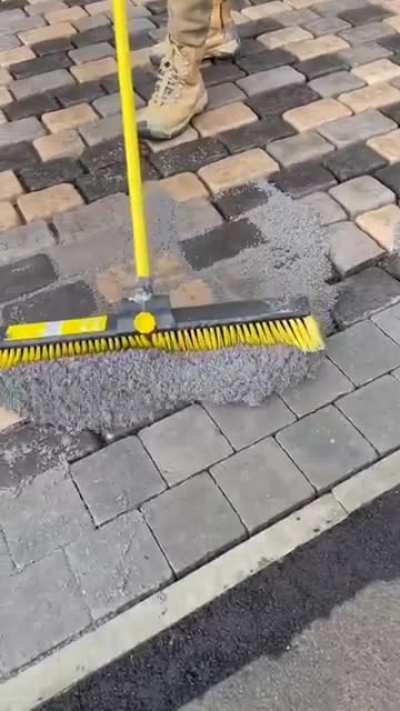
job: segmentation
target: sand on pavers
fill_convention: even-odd
[[[279,393],[315,372],[320,359],[319,355],[302,353],[295,349],[277,346],[272,348],[238,348],[215,352],[188,354],[170,354],[154,350],[125,352],[92,358],[70,359],[57,362],[35,364],[0,373],[0,404],[16,409],[35,422],[44,422],[72,430],[88,429],[97,432],[133,429],[167,412],[193,402],[234,403],[259,404],[273,393]],[[265,205],[246,213],[246,217],[258,227],[263,237],[263,242],[255,248],[245,250],[235,259],[218,263],[201,274],[217,295],[229,293],[230,277],[234,280],[234,298],[261,298],[305,295],[309,297],[313,310],[326,328],[330,328],[330,316],[336,297],[335,287],[327,284],[331,270],[324,233],[316,217],[310,210],[270,186],[260,184],[259,189],[265,192]],[[158,202],[158,212],[151,215],[152,234],[156,223],[155,251],[179,251],[174,231],[174,207]]]

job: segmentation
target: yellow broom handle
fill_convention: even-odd
[[[129,198],[133,230],[133,247],[136,265],[137,276],[141,279],[149,280],[150,276],[150,256],[145,212],[143,187],[141,175],[140,150],[138,136],[130,52],[131,52],[128,27],[127,0],[113,0],[113,9],[115,36],[122,115],[122,121],[127,167]]]

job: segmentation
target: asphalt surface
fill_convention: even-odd
[[[400,711],[400,490],[394,490],[332,530],[247,581],[170,630],[96,674],[66,696],[42,706],[42,711],[193,711],[363,711]]]

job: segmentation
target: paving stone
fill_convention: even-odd
[[[350,65],[350,66],[355,67],[371,62],[375,60],[391,56],[392,52],[381,44],[384,42],[381,39],[379,45],[375,42],[370,42],[353,47],[353,48],[344,50],[340,52],[340,57]]]
[[[83,170],[78,161],[70,158],[64,158],[48,162],[39,166],[28,166],[19,170],[19,175],[27,189],[31,191],[41,190],[50,186],[66,182],[72,182],[82,175]]]
[[[113,40],[113,29],[109,26],[98,26],[100,27],[93,28],[75,35],[72,39],[73,44],[78,48],[91,45],[100,42]]]
[[[273,439],[266,439],[237,454],[212,468],[212,474],[227,498],[230,501],[248,530],[252,534],[270,524],[314,497],[314,490],[303,475]]]
[[[332,54],[325,54],[296,64],[295,68],[302,73],[310,80],[317,79],[328,75],[332,73],[338,73],[348,69],[348,64],[337,52]]]
[[[320,164],[308,162],[299,164],[294,167],[283,170],[275,177],[273,181],[283,192],[288,193],[294,197],[302,197],[315,192],[326,190],[336,182],[333,176],[324,168]]]
[[[341,13],[340,17],[355,26],[359,25],[363,25],[370,22],[380,21],[390,16],[390,13],[378,6],[373,5],[369,5],[365,7],[362,7]]]
[[[84,543],[78,541],[67,546],[66,553],[69,563],[79,582],[86,603],[94,620],[98,620],[108,614],[117,612],[122,606],[136,602],[160,588],[171,580],[172,573],[161,551],[140,514],[132,511],[86,536]]]
[[[196,176],[190,173],[182,173],[175,176],[163,180],[159,182],[159,187],[166,191],[170,197],[178,202],[185,202],[190,200],[208,197],[208,192],[204,186]],[[1,173],[0,175],[0,186],[1,184]]]
[[[102,119],[79,128],[79,132],[85,141],[89,146],[95,146],[118,136],[122,133],[121,118],[120,114],[115,114]]]
[[[66,52],[74,48],[71,42],[71,38],[66,37],[62,37],[57,39],[52,39],[45,41],[32,45],[32,50],[34,50],[35,54],[40,57],[50,55],[54,53],[62,52]]]
[[[11,95],[5,87],[0,87],[0,107],[4,107],[9,104],[12,103],[13,99]],[[1,123],[5,123],[6,119],[2,110],[1,114]]]
[[[83,201],[79,194],[71,184],[62,183],[43,190],[26,195],[21,196],[17,202],[18,206],[26,221],[29,222],[38,219],[47,219],[56,213],[71,209],[80,205]]]
[[[386,58],[377,60],[353,69],[352,73],[370,85],[383,82],[389,82],[391,81],[400,75],[400,66]]]
[[[237,81],[238,86],[248,95],[251,96],[262,92],[271,91],[284,87],[304,83],[305,79],[304,75],[294,69],[290,66],[281,66],[274,69],[259,72]]]
[[[73,23],[75,27],[79,33],[83,33],[88,30],[94,29],[99,27],[106,26],[110,24],[110,20],[107,16],[102,14],[99,14],[95,16],[87,16],[83,18],[77,20]]]
[[[314,378],[309,378],[299,385],[289,389],[283,393],[282,398],[290,408],[300,418],[315,411],[328,404],[334,401],[339,397],[353,390],[353,385],[345,376],[332,362],[325,358],[322,362],[319,369]]]
[[[41,14],[55,10],[63,9],[67,7],[65,3],[60,0],[42,0],[34,4],[27,4],[25,7],[25,12],[30,16]]]
[[[143,506],[143,513],[176,575],[181,576],[242,540],[245,536],[245,530],[233,509],[208,474],[203,473],[166,492]]]
[[[339,95],[338,99],[355,113],[364,112],[369,109],[374,109],[396,102],[400,100],[400,91],[394,87],[387,83],[382,83],[369,86],[347,93]]]
[[[98,117],[89,104],[78,104],[71,107],[44,114],[42,117],[42,121],[51,133],[57,133],[66,130],[73,129],[92,122],[98,118]]]
[[[213,138],[208,138],[202,140],[189,142],[172,149],[166,150],[151,156],[151,161],[160,172],[163,177],[168,177],[179,172],[195,172],[204,166],[219,160],[227,155],[227,150],[220,142]]]
[[[19,261],[9,265],[0,267],[0,302],[7,302],[47,286],[56,280],[57,276],[53,266],[49,258],[44,255],[36,255],[36,256]]]
[[[335,484],[372,462],[376,457],[374,450],[344,416],[333,407],[330,405],[308,416],[297,422],[276,435],[279,443],[312,484],[320,492],[328,490]]]
[[[397,343],[400,344],[400,310],[399,306],[392,306],[372,317],[373,322],[386,334]],[[396,377],[398,377],[398,373],[396,370]]]
[[[2,578],[0,582],[1,590],[1,599],[8,601],[1,609],[1,670],[3,674],[8,674],[64,641],[69,637],[74,636],[90,624],[90,618],[72,574],[66,562],[64,552],[58,551],[29,567],[20,574]],[[32,619],[40,619],[40,625],[32,625]]]
[[[283,114],[283,118],[298,131],[302,132],[314,129],[328,122],[337,120],[350,115],[350,111],[334,99],[322,99],[302,107],[292,109]]]
[[[330,245],[330,258],[341,277],[345,277],[360,270],[374,263],[384,254],[382,249],[352,222],[340,222],[329,226],[326,235]]]
[[[283,12],[288,11],[292,9],[288,2],[284,2],[276,0],[273,0],[269,2],[264,2],[258,5],[250,7],[245,7],[243,11],[243,15],[253,20],[263,19],[270,16],[279,14]]]
[[[193,128],[189,126],[187,129],[177,136],[171,139],[163,141],[158,141],[146,140],[146,145],[150,146],[152,153],[157,153],[177,147],[184,143],[193,142],[199,138],[198,132]]]
[[[329,54],[343,50],[349,47],[349,43],[334,35],[325,35],[314,39],[308,39],[286,45],[286,49],[292,53],[301,61],[309,60],[324,54]]]
[[[332,152],[335,148],[315,132],[310,131],[299,135],[275,141],[268,148],[268,152],[285,167],[304,162],[315,160]]]
[[[76,181],[76,186],[87,202],[92,202],[111,194],[122,192],[128,192],[127,180],[124,172],[119,163],[114,166],[107,166],[101,169],[94,175],[80,175]]]
[[[394,121],[398,124],[400,123],[400,102],[397,102],[381,109],[382,113]]]
[[[236,156],[231,156],[202,168],[198,172],[199,176],[214,195],[226,190],[255,180],[259,178],[272,175],[278,170],[278,164],[263,151],[258,148],[242,152]]]
[[[400,412],[400,382],[391,376],[387,375],[365,386],[340,400],[337,405],[345,415],[372,444],[382,456],[399,446],[399,431],[398,424]]]
[[[20,45],[18,38],[12,35],[0,35],[0,52],[2,52],[10,50],[19,47]]]
[[[202,69],[202,74],[204,83],[207,88],[225,81],[235,81],[235,82],[245,76],[244,72],[234,63],[227,60],[222,60],[209,65]],[[140,88],[137,92],[147,98],[143,94]]]
[[[340,295],[334,314],[336,320],[341,327],[346,327],[396,303],[400,300],[400,284],[383,270],[375,267],[371,267],[345,280],[341,286]]]
[[[140,432],[139,436],[154,461],[169,485],[175,484],[231,455],[232,450],[225,438],[220,434],[215,425],[202,408],[196,404],[188,408],[154,424]],[[188,437],[186,433],[191,433]]]
[[[393,28],[383,22],[371,22],[343,32],[341,33],[341,37],[349,43],[350,45],[355,46],[368,42],[377,41],[393,34]]]
[[[400,164],[395,164],[378,171],[376,174],[376,176],[380,181],[393,190],[398,197],[400,194]]]
[[[302,26],[321,17],[311,10],[306,8],[305,9],[293,10],[279,14],[277,19],[283,26],[287,27],[299,25]]]
[[[289,109],[305,105],[315,100],[319,100],[319,95],[311,90],[309,86],[301,85],[291,85],[289,87],[270,92],[263,92],[251,97],[247,101],[248,105],[262,118],[275,115],[280,115]]]
[[[379,208],[395,201],[395,196],[393,192],[384,186],[377,180],[370,176],[361,176],[348,181],[331,189],[329,194],[344,207],[351,217],[355,217],[361,213]]]
[[[90,82],[76,86],[76,85],[59,90],[55,92],[55,95],[64,108],[85,102],[89,103],[104,95],[103,90],[99,84],[95,82]]]
[[[400,210],[398,206],[394,205],[388,205],[388,206],[359,215],[356,221],[359,226],[366,232],[383,248],[387,251],[392,252],[397,250],[399,245],[400,223]]]
[[[252,38],[264,33],[271,31],[275,31],[283,26],[273,18],[269,17],[270,18],[264,18],[257,20],[250,21],[238,24],[237,29],[240,39]]]
[[[65,53],[61,52],[31,60],[22,62],[17,64],[13,64],[11,70],[14,78],[18,80],[32,77],[55,70],[67,68],[71,65],[71,62]]]
[[[129,228],[129,209],[127,196],[119,194],[107,197],[90,206],[82,206],[68,212],[55,215],[52,221],[56,229],[61,246],[76,244],[82,249],[82,242],[95,238],[99,240],[104,231],[104,225],[107,224],[107,235],[112,229],[118,234]]]
[[[0,125],[0,148],[6,147],[13,144],[17,144],[23,141],[30,141],[41,136],[45,133],[43,127],[38,119],[32,117],[23,119],[6,124]]]
[[[41,221],[37,221],[25,226],[18,227],[8,231],[3,232],[0,237],[0,264],[4,264],[10,262],[45,251],[54,245],[54,239],[45,222]]]
[[[208,109],[215,109],[240,101],[245,98],[245,94],[232,82],[228,82],[208,88]]]
[[[395,452],[375,464],[334,488],[332,493],[334,497],[345,510],[350,513],[368,504],[375,499],[398,486],[399,476],[399,453]]]
[[[166,488],[164,483],[152,461],[137,437],[129,437],[111,445],[72,465],[72,475],[89,510],[96,525],[100,525],[131,509],[136,508],[146,500],[155,496]]]
[[[29,30],[35,31],[35,28],[39,28],[43,27],[45,23],[43,18],[39,16],[33,17],[27,17],[23,12],[23,17],[15,21],[10,21],[7,23],[7,27],[3,27],[0,31],[1,35],[6,36],[11,33],[18,33],[19,40],[21,38],[21,32],[25,32]]]
[[[109,57],[113,57],[115,54],[115,49],[107,41],[92,45],[88,45],[84,47],[70,51],[69,56],[76,65],[84,64],[89,61],[93,61]]]
[[[24,45],[35,45],[46,41],[59,39],[62,38],[68,38],[75,34],[77,30],[69,23],[66,22],[62,23],[57,23],[49,26],[45,26],[23,32],[18,35]]]
[[[242,56],[242,48],[240,54],[236,60],[237,65],[242,69],[248,73],[251,74],[274,69],[283,66],[292,64],[295,60],[294,56],[285,50],[280,48],[273,50],[265,50],[265,46],[261,45],[262,51],[256,53],[249,56]]]
[[[14,201],[16,197],[23,193],[23,189],[20,183],[15,175],[11,170],[0,172],[0,195],[2,200],[7,200]]]
[[[116,94],[112,94],[100,97],[93,102],[93,106],[96,111],[103,117],[121,113],[121,108],[120,97],[118,93],[114,93]],[[144,103],[140,97],[136,96],[136,107],[138,108],[144,105]]]
[[[48,12],[44,14],[45,19],[50,25],[52,24],[64,22],[69,22],[72,24],[78,20],[88,16],[83,9],[78,6],[74,7],[58,9]]]
[[[201,137],[206,137],[213,136],[219,133],[222,127],[226,130],[239,128],[253,122],[257,121],[257,115],[251,109],[241,102],[237,102],[228,106],[213,110],[207,111],[199,116],[194,118],[193,123],[194,128],[198,131]]]
[[[118,163],[122,165],[124,161],[124,149],[122,137],[117,137],[98,145],[86,149],[81,158],[81,161],[90,172],[96,174],[98,170],[104,167]]]
[[[333,361],[352,381],[355,385],[359,386],[382,375],[398,366],[400,362],[400,348],[371,321],[365,321],[354,325],[350,328],[340,333],[334,335],[329,339],[328,354]]]
[[[386,164],[385,159],[374,150],[372,150],[372,144],[369,140],[367,145],[363,144],[357,144],[348,148],[341,149],[324,159],[324,163],[340,182],[343,182],[373,172],[382,167]]]
[[[257,183],[250,183],[227,191],[217,197],[216,202],[218,209],[227,220],[233,220],[244,215],[248,211],[265,204],[269,198]]]
[[[117,70],[116,60],[112,57],[105,57],[105,58],[87,62],[81,65],[71,67],[71,74],[76,78],[79,83],[82,83],[94,81],[110,75],[116,74]]]
[[[12,557],[19,568],[41,559],[68,543],[84,535],[92,526],[89,516],[71,480],[67,478],[65,468],[60,468],[48,472],[27,483],[15,499],[8,497],[1,513],[2,525]]]
[[[85,317],[94,314],[97,310],[97,305],[92,290],[84,281],[80,280],[58,286],[50,290],[36,294],[19,302],[3,307],[4,322],[30,322],[40,320],[50,321],[54,320]]]
[[[59,69],[28,78],[14,81],[10,83],[9,88],[17,100],[28,98],[36,94],[51,92],[74,83],[73,79],[66,69]]]
[[[346,219],[346,214],[336,201],[332,199],[329,195],[323,192],[315,192],[300,199],[299,203],[307,207],[317,214],[320,225],[329,225]]]
[[[264,44],[270,50],[276,49],[284,46],[290,43],[294,43],[300,41],[310,39],[313,37],[311,33],[306,31],[300,27],[292,26],[294,27],[286,27],[282,29],[264,34],[258,37],[258,41]]]
[[[397,130],[385,135],[373,138],[368,141],[368,145],[390,163],[397,163],[400,159],[400,130]]]
[[[7,230],[14,227],[18,226],[21,222],[20,218],[14,206],[10,202],[0,201],[0,231]]]
[[[245,219],[232,223],[225,223],[204,234],[199,232],[198,236],[183,240],[180,244],[182,250],[185,258],[192,268],[196,271],[210,267],[216,262],[225,259],[230,259],[240,253],[242,250],[258,246],[262,240],[262,235],[256,227]]]
[[[292,413],[277,396],[273,395],[266,400],[260,407],[250,407],[243,405],[233,405],[219,406],[211,404],[205,404],[207,410],[229,441],[235,450],[241,450],[274,433],[293,422],[295,418]],[[226,460],[227,467],[232,461],[232,457]],[[221,466],[217,465],[216,470]]]
[[[365,85],[363,81],[347,71],[342,71],[338,72],[334,72],[326,76],[314,80],[310,82],[310,87],[317,92],[324,98],[335,97],[344,92],[349,92]]]
[[[306,30],[316,37],[322,36],[328,34],[330,35],[335,34],[350,28],[350,24],[347,22],[337,17],[327,17],[321,18],[316,15],[316,18],[304,24],[303,25]]]
[[[84,151],[84,144],[75,130],[69,130],[56,134],[44,136],[34,141],[34,146],[42,161],[51,161],[68,157],[77,157]]]
[[[278,117],[273,116],[266,119],[257,121],[241,128],[235,129],[221,133],[219,137],[221,141],[228,149],[231,154],[258,147],[262,147],[280,138],[291,136],[294,132],[291,126]]]
[[[52,111],[58,108],[58,104],[53,97],[45,94],[41,94],[21,101],[14,101],[4,106],[4,111],[9,121],[15,121],[33,116],[39,117],[46,112]]]

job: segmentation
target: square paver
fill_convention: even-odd
[[[337,272],[343,277],[348,276],[360,270],[361,268],[369,266],[382,256],[385,252],[367,234],[360,229],[351,221],[344,221],[329,225],[325,234],[330,247],[329,252],[330,258]]]
[[[322,363],[314,378],[307,379],[296,387],[290,388],[282,395],[283,399],[291,409],[298,417],[302,417],[334,401],[340,396],[350,392],[354,389],[351,382],[332,362],[325,358]]]
[[[4,675],[10,673],[79,632],[90,624],[91,620],[72,572],[66,562],[64,553],[59,550],[40,561],[29,566],[19,574],[0,578],[0,598],[2,602],[0,609],[0,673]]]
[[[388,252],[396,252],[399,246],[400,220],[400,210],[398,206],[391,204],[376,210],[371,211],[358,216],[356,221],[359,226],[366,232],[383,248]]]
[[[328,341],[328,355],[334,362],[351,380],[357,387],[397,367],[400,363],[400,348],[374,324],[369,321],[363,321],[340,333],[333,335]]]
[[[277,396],[273,395],[259,407],[249,407],[245,405],[228,405],[224,406],[206,405],[206,409],[235,449],[240,450],[273,433],[293,422],[295,418],[293,414]]]
[[[371,443],[383,455],[400,446],[400,430],[399,426],[400,414],[400,382],[390,375],[386,375],[338,401],[337,405],[344,414]]]
[[[330,488],[335,484],[373,461],[376,455],[370,444],[366,441],[346,418],[331,405],[308,416],[279,433],[276,438],[280,444],[313,485],[321,492]]]
[[[300,199],[299,202],[307,207],[318,215],[318,218],[321,225],[327,225],[341,221],[346,219],[346,214],[339,204],[334,199],[324,192],[317,192]]]
[[[132,436],[117,442],[74,464],[71,469],[72,475],[89,510],[96,524],[99,525],[114,518],[118,515],[140,505],[148,499],[164,490],[165,485],[155,466],[137,437]]]
[[[31,562],[41,559],[58,548],[87,533],[93,525],[73,483],[66,475],[64,468],[56,468],[35,478],[31,483],[27,483],[16,498],[8,498],[4,505],[0,502],[0,520],[12,557],[19,568]]]
[[[395,342],[400,344],[400,305],[396,305],[385,310],[372,317],[373,322],[386,334]]]
[[[339,296],[334,312],[335,319],[341,327],[345,327],[360,321],[385,308],[396,304],[400,299],[400,283],[381,268],[371,267],[346,279],[341,285]]]
[[[238,542],[246,535],[245,530],[234,510],[208,474],[203,473],[166,492],[143,506],[143,512],[170,564],[177,575],[182,575]]]
[[[370,176],[363,176],[353,179],[331,189],[330,194],[344,207],[352,218],[362,213],[379,208],[395,201],[395,196],[393,192],[384,186],[374,178]]]
[[[162,420],[141,431],[139,436],[170,486],[175,484],[209,467],[230,455],[233,450],[206,412],[199,405],[193,405]]]
[[[158,545],[139,512],[135,511],[119,517],[114,521],[92,532],[82,540],[69,545],[66,550],[68,560],[79,582],[85,600],[94,619],[98,619],[110,613],[115,612],[125,604],[135,602],[158,589],[172,578],[172,573]]]
[[[324,159],[324,163],[340,182],[349,180],[372,172],[386,165],[386,160],[368,145],[362,144],[356,144],[356,145],[336,151]]]
[[[212,474],[220,487],[234,507],[250,533],[254,533],[313,497],[315,491],[303,475],[273,439],[266,439],[235,455],[212,469]]]

